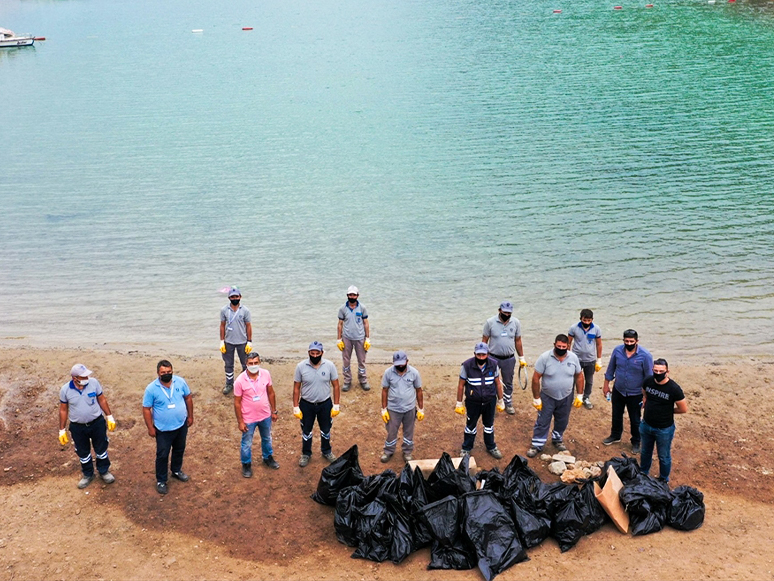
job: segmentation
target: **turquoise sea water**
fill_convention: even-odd
[[[254,318],[256,344],[267,354],[302,353],[313,338],[334,345],[337,309],[349,284],[357,284],[369,310],[376,353],[406,347],[413,353],[466,353],[503,298],[515,302],[529,361],[548,348],[555,333],[566,332],[584,306],[594,309],[610,349],[625,328],[634,327],[654,354],[675,357],[772,354],[774,226],[774,19],[767,5],[690,0],[621,1],[622,11],[602,0],[426,1],[168,1],[6,0],[0,4],[0,26],[48,38],[31,49],[0,50],[0,337],[7,343],[158,346],[190,353],[217,348],[218,310],[226,301],[217,289],[238,283]]]

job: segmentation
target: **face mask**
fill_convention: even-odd
[[[555,346],[554,350],[555,354],[559,357],[563,357],[567,353],[567,349],[565,347],[564,349],[556,348]]]
[[[407,367],[407,365],[404,365],[400,366],[395,366],[395,369],[400,373],[402,373],[406,371]]]
[[[248,365],[247,368],[247,370],[251,373],[255,374],[259,372],[260,368],[260,366],[258,365]]]
[[[666,373],[654,373],[653,376],[654,380],[656,380],[658,382],[663,382],[666,377]]]
[[[588,324],[581,322],[581,324],[584,330],[588,330],[591,326],[591,323]]]
[[[353,304],[357,302],[357,297],[353,298],[347,297],[348,302]]]
[[[487,358],[482,359],[477,357],[476,359],[477,363],[479,366],[483,366],[486,364],[487,360]]]
[[[235,306],[239,304],[241,299],[237,298],[238,299],[230,299],[231,304]]]
[[[314,357],[311,356],[309,357],[310,361],[313,365],[316,365],[321,361],[322,355]]]
[[[500,319],[504,322],[506,322],[510,319],[511,315],[511,314],[500,313],[499,315]]]
[[[169,383],[172,379],[174,374],[170,373],[166,373],[159,376],[160,380],[164,383]]]
[[[80,386],[84,387],[89,383],[89,379],[84,379],[86,380],[77,380],[77,382]]]
[[[632,344],[626,344],[624,345],[626,350],[630,352],[635,350],[636,346],[636,343]]]

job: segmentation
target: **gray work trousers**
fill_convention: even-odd
[[[416,418],[416,410],[414,409],[403,413],[394,411],[388,409],[390,420],[386,425],[387,435],[384,448],[384,453],[390,455],[395,453],[397,445],[397,436],[400,426],[403,425],[403,433],[402,450],[403,454],[411,454],[414,448],[414,433]]]
[[[365,363],[366,357],[366,352],[364,346],[364,339],[358,340],[352,340],[342,337],[345,346],[342,355],[342,373],[345,384],[351,384],[352,380],[352,375],[350,366],[351,362],[353,347],[354,349],[358,363],[358,379],[361,384],[365,383],[367,380]]]
[[[546,395],[541,392],[542,408],[539,412],[533,430],[532,447],[540,450],[545,446],[550,432],[551,438],[553,443],[561,443],[563,440],[563,434],[567,427],[575,396],[573,392],[564,399],[558,400],[552,398]],[[550,429],[552,418],[554,423],[552,432]]]

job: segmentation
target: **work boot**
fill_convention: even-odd
[[[470,456],[471,451],[463,449],[462,449],[460,453],[461,458],[463,458],[466,456]]]
[[[583,404],[585,408],[590,410],[593,409],[594,405],[591,403],[589,399],[585,399],[583,403]]]
[[[158,493],[164,495],[168,493],[168,488],[167,483],[163,482],[157,482],[156,489]]]
[[[91,483],[94,479],[94,475],[88,476],[84,475],[80,480],[77,485],[78,489],[83,489],[90,485]]]
[[[344,383],[342,387],[342,391],[344,392],[348,392],[351,388],[351,383]]]
[[[309,455],[302,454],[300,457],[299,462],[299,466],[302,467],[306,467],[309,463],[310,459]]]
[[[327,460],[330,463],[334,462],[337,458],[331,451],[330,452],[322,454],[323,458]]]
[[[638,442],[633,444],[632,445],[632,454],[640,454],[640,443]]]
[[[404,462],[409,462],[413,460],[412,454],[410,453],[404,453],[403,456]]]
[[[541,451],[541,449],[533,447],[530,447],[525,455],[529,458],[533,458],[538,455]]]
[[[226,395],[230,394],[233,390],[233,382],[226,382],[225,386],[222,391],[223,394]]]
[[[188,482],[190,478],[188,475],[181,470],[181,471],[176,472],[172,472],[172,476],[182,482]]]
[[[270,456],[265,459],[263,459],[263,463],[268,467],[272,469],[279,469],[279,465],[275,460],[271,454]]]
[[[371,389],[369,383],[366,381],[364,381],[360,383],[360,385],[363,391],[368,391]]]
[[[108,484],[112,484],[115,480],[115,477],[110,472],[106,472],[102,474],[100,474],[100,475],[104,483]]]
[[[515,413],[515,409],[513,405],[511,404],[507,404],[505,408],[505,412],[509,415],[514,415]]]
[[[562,452],[567,451],[567,447],[562,443],[564,442],[552,442],[554,447],[559,451]]]
[[[383,453],[380,458],[380,462],[385,463],[386,463],[390,460],[392,455],[391,454]]]
[[[610,436],[604,439],[603,439],[602,443],[607,446],[614,444],[612,443],[617,443],[621,441],[621,437],[616,437]]]
[[[247,478],[251,478],[252,476],[251,463],[242,463],[242,473],[243,477]]]
[[[503,458],[502,454],[497,447],[487,451],[491,456],[498,460]]]

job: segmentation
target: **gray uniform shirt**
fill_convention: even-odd
[[[400,413],[409,412],[416,408],[416,390],[422,387],[421,378],[419,372],[413,367],[409,365],[403,375],[398,373],[394,366],[387,369],[384,373],[382,379],[382,387],[388,389],[388,400],[387,409]]]
[[[506,356],[515,354],[515,339],[521,336],[521,330],[520,321],[512,316],[507,323],[503,324],[498,314],[486,321],[483,330],[483,335],[488,337],[489,355]]]
[[[74,385],[73,381],[68,382],[61,387],[60,392],[60,402],[68,404],[68,417],[71,422],[82,423],[88,423],[99,417],[103,413],[97,401],[97,397],[103,393],[102,386],[96,378],[90,377],[88,383],[82,391],[77,389]]]
[[[584,330],[580,322],[569,329],[568,335],[573,338],[572,352],[576,354],[582,363],[596,362],[597,357],[596,338],[602,338],[601,330],[596,324],[592,323],[588,331]]]
[[[342,337],[351,340],[363,340],[365,336],[364,320],[368,318],[366,307],[358,301],[354,309],[351,309],[346,302],[338,311],[338,319],[343,321]]]
[[[241,345],[247,343],[246,323],[251,323],[251,315],[249,309],[239,304],[237,311],[233,311],[230,305],[226,305],[221,309],[220,320],[226,323],[224,342],[234,345]]]
[[[335,365],[329,360],[323,358],[316,369],[308,359],[299,362],[295,370],[294,377],[294,382],[301,382],[301,398],[312,403],[319,403],[331,398],[331,381],[338,379],[338,374]]]
[[[575,383],[575,375],[581,372],[580,361],[574,353],[568,352],[563,361],[558,360],[552,348],[539,356],[534,367],[535,371],[541,374],[542,386],[541,393],[559,401],[569,396],[573,391]]]

